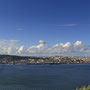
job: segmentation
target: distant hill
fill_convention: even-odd
[[[74,57],[66,56],[68,57],[61,56],[57,56],[45,57],[41,57],[27,56],[22,56],[8,55],[0,55],[0,64],[47,64],[45,63],[50,64],[68,64],[81,63],[90,63],[90,57]]]

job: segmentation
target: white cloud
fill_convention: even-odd
[[[45,44],[45,41],[43,40],[39,40],[40,45],[41,44]]]
[[[32,56],[51,56],[60,55],[61,57],[61,55],[65,56],[63,55],[68,56],[90,56],[90,45],[87,45],[85,44],[81,41],[77,41],[73,44],[70,42],[68,42],[64,44],[65,43],[60,43],[52,46],[48,46],[46,42],[44,40],[40,40],[39,43],[39,45],[26,47],[22,45],[21,46],[17,44],[18,40],[0,40],[0,54],[6,54],[17,55]]]
[[[80,26],[80,24],[61,24],[63,25],[58,25],[56,26],[60,26],[71,27]]]
[[[80,26],[80,24],[64,24],[64,26]]]
[[[19,31],[23,31],[25,29],[23,28],[18,28],[15,30]]]
[[[18,49],[18,53],[22,53],[24,50],[24,46],[20,46]]]

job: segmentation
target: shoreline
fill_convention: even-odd
[[[33,64],[0,64],[1,65],[69,65],[78,64],[76,65],[85,64],[90,64],[90,63],[68,63],[70,64],[64,63],[56,63],[58,64],[55,63],[51,64],[49,63],[45,64],[47,63],[43,64],[39,63],[35,64],[31,63]]]
[[[0,64],[28,64],[26,65],[30,64],[28,65],[35,64],[51,64],[49,65],[58,64],[73,64],[86,63],[90,63],[90,57],[74,57],[66,56],[68,57],[64,56],[58,56],[44,57],[27,57],[19,56],[5,55],[0,55]]]

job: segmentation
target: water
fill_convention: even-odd
[[[47,65],[0,65],[0,90],[75,90],[76,87],[81,87],[81,86],[90,84],[90,64],[65,64],[51,65],[45,64]]]

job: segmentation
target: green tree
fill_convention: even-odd
[[[90,85],[86,86],[88,87],[84,86],[80,88],[76,88],[76,90],[90,90]]]

